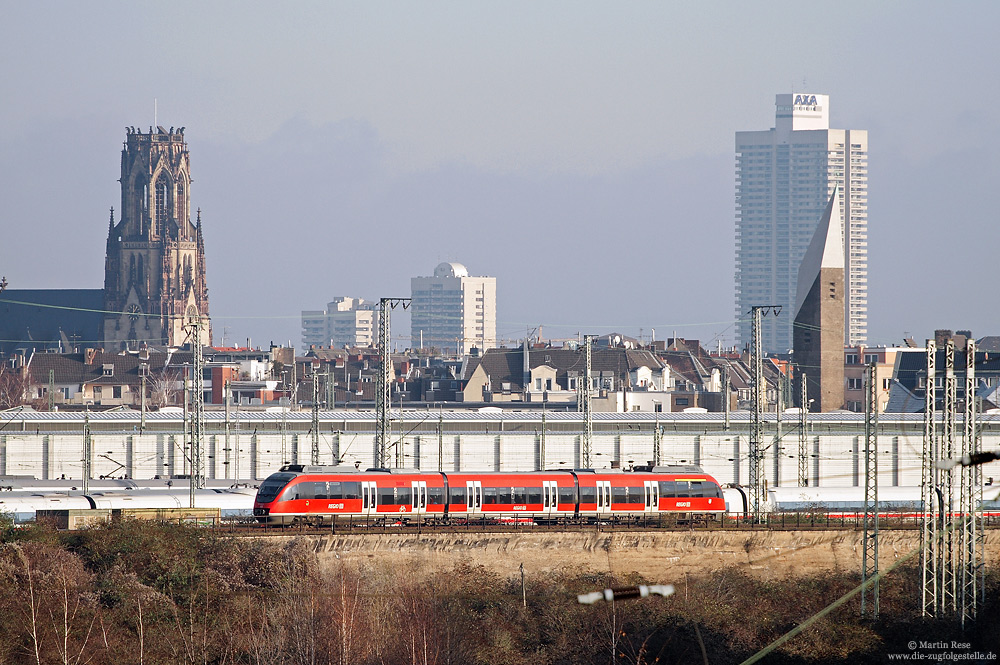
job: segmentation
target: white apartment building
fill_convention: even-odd
[[[302,341],[305,349],[315,346],[328,346],[337,348],[352,347],[368,347],[376,345],[377,325],[377,305],[359,298],[347,297],[338,297],[327,304],[326,310],[312,311],[302,311],[301,317],[302,333]]]
[[[867,339],[868,256],[867,242],[868,131],[829,129],[829,98],[826,94],[777,94],[775,128],[763,131],[736,132],[736,220],[735,297],[738,343],[741,347],[752,340],[749,312],[754,305],[782,305],[781,315],[763,317],[761,333],[764,352],[787,352],[793,345],[792,327],[798,268],[836,184],[843,194],[842,230],[844,234],[845,276],[845,346],[864,345]]]
[[[424,348],[433,347],[444,353],[466,354],[474,346],[481,352],[496,346],[496,277],[471,277],[463,264],[446,262],[438,265],[432,277],[411,277],[411,343],[414,348]]]

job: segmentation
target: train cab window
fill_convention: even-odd
[[[587,487],[581,486],[579,489],[580,504],[596,504],[597,500],[597,494],[596,487]]]
[[[258,500],[264,502],[268,502],[274,499],[289,480],[293,479],[296,475],[288,473],[278,473],[270,476],[263,482],[258,490]]]
[[[576,504],[576,487],[558,487],[558,502],[564,504]]]
[[[527,494],[527,504],[542,504],[542,487],[530,487],[526,488]]]
[[[449,504],[461,504],[465,505],[467,500],[467,493],[465,487],[451,487],[449,491],[450,495]]]
[[[342,497],[344,499],[358,499],[360,496],[360,482],[344,482],[340,483],[341,487]]]

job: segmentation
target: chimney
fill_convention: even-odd
[[[86,365],[93,365],[97,354],[97,350],[93,348],[84,348],[84,361]]]

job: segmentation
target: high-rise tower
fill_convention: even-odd
[[[465,266],[459,263],[444,262],[437,266],[432,277],[411,277],[411,339],[414,347],[424,346],[435,347],[445,353],[467,354],[474,346],[481,352],[496,347],[496,277],[471,277]]]
[[[867,237],[868,139],[866,130],[829,129],[829,97],[822,94],[777,94],[775,127],[766,131],[736,132],[736,241],[735,300],[739,343],[744,345],[752,338],[748,313],[753,305],[781,305],[786,308],[780,317],[765,317],[761,332],[764,351],[785,353],[793,344],[791,306],[795,298],[799,265],[836,186],[841,192],[845,271],[845,345],[858,345],[867,342]]]
[[[112,209],[107,242],[105,277],[105,310],[103,330],[104,343],[107,348],[133,347],[143,342],[156,345],[180,345],[190,341],[187,326],[196,316],[201,316],[200,343],[209,345],[212,339],[209,319],[208,292],[205,277],[205,254],[199,210],[196,223],[191,223],[189,155],[184,137],[184,129],[156,127],[145,134],[140,129],[128,128],[121,159],[121,201],[120,220],[116,223]]]

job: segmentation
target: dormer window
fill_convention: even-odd
[[[102,367],[102,375],[105,377],[112,377],[114,374],[114,364],[104,364]]]

